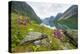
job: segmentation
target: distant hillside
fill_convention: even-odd
[[[43,21],[43,23],[50,26],[54,26],[53,22],[55,18],[54,16],[52,16],[45,18]]]
[[[57,20],[64,14],[62,13],[58,13],[55,18],[55,20]]]
[[[28,16],[32,22],[41,23],[41,20],[40,19],[33,10],[26,2],[14,1],[12,1],[10,2],[11,6],[11,12],[15,13],[19,15]]]

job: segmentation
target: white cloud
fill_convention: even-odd
[[[60,4],[50,3],[38,2],[27,2],[33,9],[38,16],[42,19],[43,19],[50,16],[56,16],[58,12],[59,13],[62,13],[68,9],[71,5],[72,4]]]

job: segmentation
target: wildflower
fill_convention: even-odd
[[[56,30],[54,30],[54,36],[59,39],[63,38],[62,37],[62,32],[58,29]]]

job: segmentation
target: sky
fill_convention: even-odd
[[[25,2],[27,3],[31,6],[37,15],[38,17],[39,15],[40,19],[44,19],[51,16],[55,16],[59,13],[62,13],[68,9],[71,5],[72,4],[62,4],[50,3],[38,2]]]

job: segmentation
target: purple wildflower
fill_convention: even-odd
[[[54,31],[54,34],[59,40],[62,36],[61,31],[57,29],[57,30]]]

